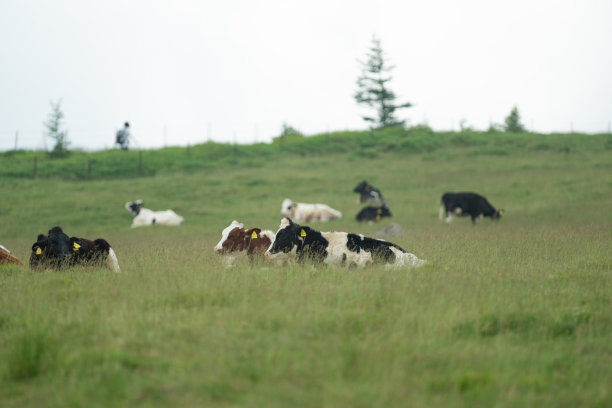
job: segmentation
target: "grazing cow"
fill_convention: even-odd
[[[0,245],[0,265],[3,264],[14,264],[18,265],[23,266],[23,264],[20,259],[11,254],[11,252],[7,248],[2,245]]]
[[[342,213],[332,208],[325,204],[316,204],[298,203],[294,202],[289,199],[285,199],[281,205],[281,215],[294,219],[296,222],[329,221],[335,219],[339,219],[342,217]]]
[[[81,238],[73,237],[69,237],[63,232],[61,228],[56,226],[50,230],[47,236],[39,234],[37,238],[37,242],[32,245],[32,252],[30,258],[30,268],[53,268],[58,269],[75,265],[104,265],[109,269],[116,272],[121,272],[116,255],[114,251],[105,239],[97,239],[93,241]]]
[[[356,216],[356,220],[361,222],[364,221],[372,222],[373,221],[379,221],[385,217],[391,217],[392,215],[389,209],[384,205],[380,207],[368,206],[363,208]]]
[[[495,208],[490,204],[486,198],[478,194],[469,192],[462,192],[460,193],[445,193],[441,198],[441,205],[439,213],[439,219],[442,220],[445,216],[445,222],[449,225],[452,221],[453,215],[462,216],[470,216],[474,225],[480,218],[489,217],[494,220],[499,219],[505,210]]]
[[[222,238],[214,248],[215,253],[222,254],[238,251],[246,251],[248,256],[252,259],[255,254],[262,255],[269,247],[274,238],[274,232],[267,230],[262,231],[260,228],[255,228],[245,229],[243,224],[234,220],[231,224],[222,231]]]
[[[135,217],[131,226],[132,228],[136,227],[160,224],[158,225],[178,226],[184,223],[184,218],[175,213],[173,210],[157,211],[153,211],[143,207],[143,200],[137,200],[133,202],[127,202],[124,207],[129,211],[133,213]]]
[[[360,195],[357,201],[358,204],[367,203],[378,205],[385,205],[386,202],[382,195],[380,191],[368,183],[364,180],[355,187],[353,191],[360,194]]]
[[[283,218],[272,244],[265,254],[267,258],[296,258],[300,261],[307,259],[320,263],[331,265],[336,264],[349,266],[353,265],[362,267],[370,263],[383,263],[389,266],[399,267],[406,266],[413,267],[422,265],[427,262],[420,259],[413,254],[407,252],[395,244],[383,240],[366,237],[362,235],[343,232],[320,232],[295,223],[290,218]]]

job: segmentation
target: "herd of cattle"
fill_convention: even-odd
[[[396,267],[418,267],[427,262],[388,241],[345,232],[321,232],[301,223],[323,222],[341,218],[342,213],[325,204],[315,204],[297,203],[285,198],[281,205],[282,220],[276,233],[258,228],[245,228],[241,222],[234,221],[222,231],[221,241],[213,248],[216,254],[226,254],[234,252],[245,252],[251,261],[257,257],[277,260],[282,262],[307,260],[328,265],[353,266],[361,267],[373,263]],[[92,241],[84,238],[70,237],[57,225],[50,229],[47,235],[39,234],[31,249],[30,268],[49,270],[81,265],[104,266],[113,271],[121,272],[115,251],[106,240],[99,238]],[[446,193],[442,196],[439,217],[450,224],[454,216],[469,216],[474,224],[481,218],[486,217],[496,220],[502,216],[504,210],[493,207],[483,196],[473,193]],[[376,222],[385,217],[391,217],[391,213],[380,190],[363,181],[355,187],[354,192],[359,193],[358,204],[374,204],[363,207],[356,217],[358,221]],[[171,210],[153,211],[143,207],[143,200],[125,203],[125,208],[134,214],[133,227],[153,225],[182,225],[185,219]],[[0,264],[9,263],[23,265],[8,249],[0,244]]]

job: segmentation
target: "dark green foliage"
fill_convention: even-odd
[[[47,130],[47,136],[55,141],[55,145],[50,153],[51,157],[57,158],[66,156],[68,152],[68,147],[70,143],[68,137],[67,130],[63,129],[63,125],[62,121],[64,117],[64,114],[61,108],[61,100],[54,103],[53,101],[50,102],[52,110],[47,120],[44,124]]]
[[[390,73],[394,67],[389,65],[385,61],[385,57],[379,40],[375,36],[372,40],[372,45],[367,56],[369,60],[361,63],[363,67],[362,72],[357,81],[358,88],[354,96],[357,103],[376,109],[376,117],[370,116],[363,116],[363,119],[371,124],[373,128],[381,128],[395,126],[403,126],[406,121],[397,119],[395,114],[395,110],[411,107],[411,103],[396,104],[396,95],[389,87],[389,83],[392,79]]]
[[[514,106],[509,115],[505,119],[505,126],[504,128],[506,132],[518,133],[525,132],[526,130],[520,119],[520,115],[517,107]]]

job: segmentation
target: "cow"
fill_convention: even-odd
[[[255,228],[245,229],[243,224],[235,220],[231,224],[222,231],[222,238],[214,248],[215,253],[220,254],[245,251],[251,260],[256,255],[263,255],[274,239],[274,232],[267,230],[262,231],[260,228]]]
[[[82,238],[72,237],[69,240],[69,245],[72,252],[72,263],[78,265],[104,265],[109,269],[115,272],[120,272],[120,269],[116,255],[114,251],[106,240],[99,238],[93,241]]]
[[[60,227],[56,226],[49,230],[48,235],[39,234],[37,238],[37,242],[32,245],[32,252],[30,258],[30,268],[50,268],[57,269],[79,265],[104,265],[109,269],[116,272],[121,272],[116,255],[114,251],[106,240],[100,238],[92,241],[83,238],[73,237],[68,237]]]
[[[175,213],[174,211],[169,209],[164,211],[153,211],[143,207],[143,200],[137,200],[133,202],[128,202],[124,205],[126,209],[134,214],[135,218],[134,218],[131,226],[132,228],[144,226],[157,225],[177,226],[184,223],[184,218]]]
[[[294,219],[297,222],[305,222],[320,221],[324,222],[336,219],[340,219],[342,217],[342,213],[332,208],[325,204],[318,204],[296,203],[287,198],[281,203],[281,215]]]
[[[503,215],[504,209],[497,209],[490,204],[486,198],[478,194],[470,192],[451,193],[447,192],[441,196],[441,205],[439,213],[439,220],[445,218],[445,222],[449,225],[452,221],[453,215],[462,216],[470,216],[474,226],[480,218],[489,217],[493,220],[498,220]]]
[[[381,192],[377,189],[368,183],[364,180],[355,187],[353,191],[360,194],[357,200],[357,204],[368,203],[378,205],[385,205],[386,201],[383,197]]]
[[[364,207],[356,216],[356,220],[360,222],[365,221],[371,222],[375,221],[379,221],[385,217],[391,217],[392,215],[390,211],[386,206],[387,205],[383,205],[379,207],[369,206]]]
[[[362,235],[343,232],[319,232],[307,226],[300,225],[285,217],[281,222],[272,244],[265,254],[267,258],[307,260],[328,265],[352,266],[363,267],[372,263],[382,264],[395,267],[414,267],[423,265],[427,262],[421,259],[398,246],[385,240],[366,237]]]
[[[20,259],[10,253],[12,252],[2,245],[0,245],[0,265],[5,264],[14,264],[18,265],[23,266],[23,264]]]

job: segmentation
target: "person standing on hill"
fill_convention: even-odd
[[[128,150],[130,137],[131,137],[129,128],[130,126],[128,122],[125,122],[124,125],[123,129],[117,131],[116,135],[116,139],[115,143],[120,145],[121,149],[124,150]]]

